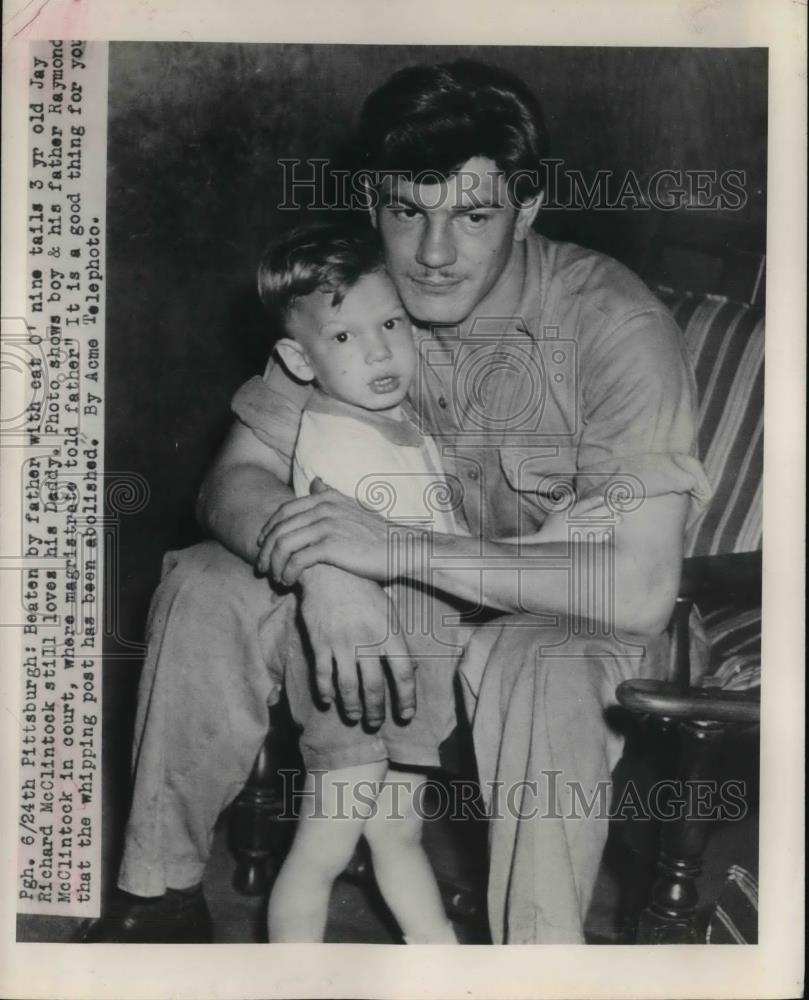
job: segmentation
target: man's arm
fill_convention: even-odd
[[[639,510],[624,514],[616,524],[613,537],[602,540],[522,544],[518,546],[495,543],[486,546],[486,554],[480,562],[493,567],[482,572],[471,567],[469,540],[443,535],[433,537],[432,584],[471,601],[477,601],[516,614],[541,608],[550,612],[579,615],[614,624],[617,628],[641,634],[658,635],[669,622],[678,590],[682,561],[683,536],[688,496],[669,494],[645,499]],[[502,569],[496,568],[499,559],[504,564]]]
[[[258,553],[257,540],[262,527],[279,506],[294,495],[289,485],[291,470],[290,462],[269,446],[261,442],[249,428],[236,421],[232,427],[201,487],[196,506],[197,520],[203,530],[235,554],[253,564]]]
[[[513,613],[535,610],[582,615],[600,620],[610,619],[617,628],[641,634],[659,634],[669,619],[678,588],[682,557],[683,534],[688,498],[678,493],[646,498],[636,511],[622,515],[611,540],[575,543],[556,542],[519,545],[488,542],[482,551],[479,539],[441,534],[419,537],[411,525],[401,531],[396,543],[412,546],[412,558],[396,558],[397,568],[406,565],[411,578],[466,600]],[[382,518],[361,508],[356,502],[320,484],[313,495],[283,504],[271,520],[257,564],[277,578],[291,584],[318,562],[338,567],[373,580],[386,581],[390,578],[392,528]]]

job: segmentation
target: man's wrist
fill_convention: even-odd
[[[334,566],[328,564],[318,563],[301,571],[298,581],[299,586],[304,589],[326,583],[330,586],[336,586],[338,577],[349,577],[353,579],[357,579],[356,575]]]
[[[386,579],[388,583],[404,580],[421,583],[428,583],[431,578],[431,560],[435,552],[436,540],[441,536],[417,525],[397,524],[389,524],[387,538],[387,568]]]
[[[327,575],[324,571],[329,568],[321,564],[317,564],[303,570],[300,575],[299,580],[299,585],[304,589],[317,581]]]

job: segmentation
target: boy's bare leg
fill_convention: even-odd
[[[307,773],[301,810],[293,844],[274,884],[268,907],[268,929],[270,942],[320,942],[324,938],[330,895],[334,881],[349,863],[387,769],[387,761],[382,761],[324,772]]]
[[[424,775],[390,769],[382,787],[375,812],[365,825],[364,833],[371,849],[374,873],[381,893],[397,921],[407,943],[456,944],[457,940],[452,926],[447,917],[436,878],[422,843],[422,820],[417,804],[425,779]]]

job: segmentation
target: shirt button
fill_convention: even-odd
[[[479,472],[475,469],[470,469],[467,474],[468,479],[476,482],[479,478]]]
[[[445,409],[447,408],[447,403],[446,398],[442,396],[438,398],[438,404],[440,408]]]

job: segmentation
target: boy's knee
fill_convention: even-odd
[[[403,849],[421,843],[422,822],[419,817],[411,811],[406,814],[388,814],[380,812],[366,822],[363,832],[373,855],[389,852],[396,853]]]
[[[339,835],[339,831],[335,831],[334,824],[341,820],[310,820],[306,836],[297,840],[291,849],[290,856],[301,869],[310,874],[315,874],[321,879],[333,881],[346,869],[353,855],[358,836],[347,838]],[[320,829],[312,830],[311,823],[320,824]]]

